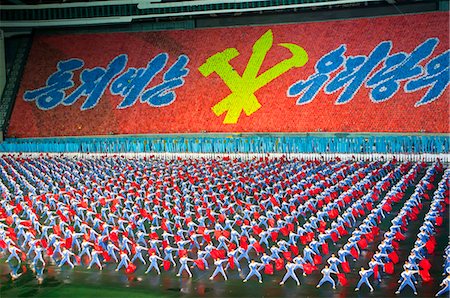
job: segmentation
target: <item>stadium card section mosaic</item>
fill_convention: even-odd
[[[8,133],[9,137],[35,137],[125,134],[225,132],[396,132],[404,133],[417,132],[449,133],[449,43],[448,14],[444,12],[403,16],[298,24],[155,32],[59,35],[39,35],[35,37],[13,112]]]

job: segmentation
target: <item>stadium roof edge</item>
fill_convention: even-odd
[[[30,4],[8,5],[2,5],[2,10],[6,10],[37,9],[66,8],[86,7],[103,6],[122,5],[133,4],[137,5],[143,3],[158,3],[163,0],[110,0],[108,1],[103,1],[81,2],[62,3],[44,4]]]
[[[202,11],[165,13],[161,14],[151,14],[120,17],[110,17],[88,18],[65,19],[30,21],[4,21],[0,23],[0,27],[8,28],[10,27],[14,28],[45,27],[63,26],[86,25],[105,24],[124,23],[128,23],[134,20],[143,19],[163,18],[167,17],[188,16],[194,16],[214,14],[236,13],[266,11],[284,9],[305,8],[335,5],[340,5],[370,2],[380,2],[377,0],[334,0],[336,1],[331,1],[312,3],[308,3],[284,5],[253,8],[245,8],[225,9]]]
[[[329,7],[373,3],[385,3],[385,1],[373,0],[317,0],[313,1],[299,0],[282,0],[278,1],[256,0],[225,0],[221,1],[205,0],[174,2],[165,3],[115,0],[107,1],[107,5],[94,6],[106,2],[101,1],[82,3],[50,4],[36,5],[2,5],[0,28],[30,28],[85,25],[104,25],[122,23],[128,23],[134,20],[140,20],[161,19],[177,17],[188,18],[200,16],[207,16],[248,13],[255,12],[288,11],[297,9]]]

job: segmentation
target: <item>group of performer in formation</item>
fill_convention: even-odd
[[[49,262],[59,266],[85,266],[89,269],[102,270],[107,264],[116,263],[115,270],[132,274],[140,263],[147,268],[145,274],[161,274],[161,270],[170,271],[174,268],[177,276],[192,276],[193,272],[212,270],[210,279],[227,279],[228,272],[235,270],[242,272],[243,283],[255,278],[261,283],[264,275],[284,274],[280,286],[292,279],[300,286],[299,274],[306,276],[318,270],[324,275],[316,287],[329,283],[333,287],[350,285],[345,274],[359,272],[360,277],[355,292],[366,286],[373,292],[373,284],[402,268],[397,293],[409,287],[415,295],[418,282],[426,283],[430,281],[431,260],[435,255],[436,235],[440,228],[449,203],[449,171],[438,161],[432,164],[391,161],[382,162],[297,160],[277,159],[230,160],[226,158],[219,160],[200,159],[196,160],[127,159],[118,157],[82,159],[63,157],[26,158],[19,156],[3,156],[0,160],[0,253],[9,265],[12,279],[20,278],[25,263],[41,283]],[[410,223],[418,219],[426,213],[409,255],[402,267],[397,253],[405,238]],[[450,267],[450,248],[446,247],[442,286],[436,297],[449,291]],[[352,264],[368,249],[374,252],[366,266],[359,269]],[[379,230],[381,221],[390,221],[389,229]]]

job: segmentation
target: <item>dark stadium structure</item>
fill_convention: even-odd
[[[0,297],[420,297],[449,296],[450,281],[450,154],[450,90],[449,1],[440,0],[274,0],[0,0]]]

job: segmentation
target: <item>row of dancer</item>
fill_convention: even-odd
[[[86,186],[79,191],[70,184],[80,184],[76,177],[67,176],[69,185],[50,194],[31,195],[24,193],[23,200],[9,198],[4,206],[7,238],[18,237],[20,244],[16,247],[38,263],[44,263],[36,252],[42,249],[43,254],[49,255],[60,265],[78,263],[75,256],[82,257],[86,254],[90,264],[104,264],[108,257],[118,263],[117,269],[126,268],[137,259],[146,262],[142,255],[156,256],[175,265],[173,253],[177,252],[182,274],[190,261],[212,260],[216,266],[217,272],[225,276],[219,268],[227,263],[214,256],[222,249],[228,258],[248,260],[249,278],[263,270],[264,261],[256,262],[254,255],[269,250],[273,259],[281,259],[291,246],[301,247],[302,238],[315,231],[313,226],[326,229],[318,235],[320,246],[342,227],[354,214],[335,217],[333,210],[342,211],[339,202],[346,206],[345,198],[339,199],[346,188],[353,189],[356,197],[348,198],[360,205],[359,192],[367,191],[356,182],[332,175],[341,172],[352,173],[351,177],[366,177],[375,171],[373,180],[363,181],[369,185],[384,176],[386,166],[375,163],[368,165],[349,164],[338,162],[328,164],[304,163],[294,171],[292,166],[279,163],[275,166],[261,166],[268,170],[268,175],[257,182],[258,177],[254,176],[246,181],[230,174],[228,182],[212,183],[223,176],[217,175],[206,182],[191,180],[188,176],[175,182],[177,176],[185,173],[173,173],[162,180],[158,188],[148,189],[158,183],[142,177],[157,175],[158,169],[164,172],[163,167],[152,164],[155,168],[143,169],[144,163],[135,163],[125,170],[123,176],[115,172],[125,165],[119,161],[99,161],[98,165],[87,161],[86,175],[91,175],[81,184]],[[39,175],[39,169],[56,169],[54,161],[50,160],[39,167],[27,162],[16,171],[5,171],[7,176],[19,177],[6,188],[15,190],[14,186],[18,184],[20,189],[45,185],[51,184],[46,175]],[[270,171],[286,167],[286,180],[292,174],[298,183],[289,185],[283,181],[269,182],[269,193],[258,184],[270,177]],[[336,178],[338,197],[328,196],[320,198],[321,194],[334,185],[331,177]],[[70,162],[68,168],[84,179],[83,169]],[[304,259],[312,261],[307,252],[314,249],[313,239],[307,240],[311,247],[306,246],[303,252]],[[237,172],[246,167],[255,175],[260,172],[249,169],[261,163],[235,166]],[[305,225],[296,222],[303,212],[311,215]],[[298,263],[286,263],[286,275],[290,266],[293,272],[300,267]],[[249,195],[254,187],[259,194],[257,199]],[[40,177],[35,183],[21,177]],[[299,253],[290,249],[291,257],[298,257]],[[195,166],[188,164],[186,168],[195,172]],[[206,169],[197,169],[199,173],[210,172]],[[230,194],[226,186],[235,189]],[[161,195],[152,195],[153,190]],[[321,226],[321,222],[326,222],[326,227]],[[40,249],[30,251],[33,246]],[[218,190],[219,184],[225,191]],[[118,168],[111,170],[112,164]],[[16,209],[23,209],[15,214]],[[299,209],[305,207],[310,211]]]

